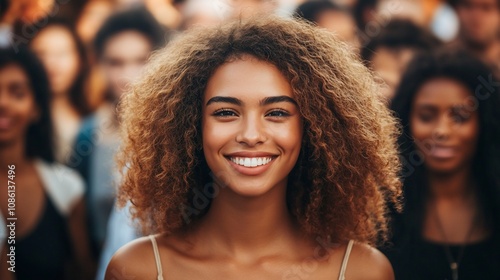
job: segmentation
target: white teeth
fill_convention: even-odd
[[[247,167],[255,167],[268,164],[273,159],[270,157],[249,158],[237,157],[231,157],[230,160],[236,164]]]

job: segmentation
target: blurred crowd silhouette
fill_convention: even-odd
[[[405,196],[403,212],[393,212],[393,237],[387,247],[381,248],[391,261],[398,279],[455,279],[455,272],[463,279],[500,279],[500,123],[500,40],[500,1],[494,0],[0,0],[0,163],[0,207],[0,279],[103,279],[107,264],[116,250],[141,234],[128,217],[128,207],[119,210],[113,206],[121,173],[115,169],[114,157],[120,143],[116,106],[130,83],[140,77],[150,54],[186,30],[200,26],[214,26],[230,19],[271,14],[301,18],[329,31],[360,57],[381,83],[383,90],[372,98],[382,98],[401,120],[403,134],[400,142]],[[16,273],[9,272],[8,222],[7,172],[11,164],[15,164],[16,176]],[[456,162],[442,163],[453,157]]]

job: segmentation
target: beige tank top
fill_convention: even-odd
[[[163,275],[160,257],[158,248],[156,240],[154,236],[150,235],[149,237],[151,241],[155,258],[155,260],[157,268],[157,274],[158,272],[157,280],[163,280]],[[338,279],[341,280],[345,280],[345,274],[349,258],[354,242],[353,240],[350,240],[347,246],[341,266],[341,268]]]

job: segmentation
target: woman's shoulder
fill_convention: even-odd
[[[128,279],[157,279],[157,270],[153,247],[151,240],[148,236],[139,238],[128,243],[122,247],[115,253],[110,261],[106,270],[105,279],[123,280]]]
[[[394,273],[391,265],[389,261],[385,256],[385,255],[375,248],[366,244],[355,242],[352,248],[348,262],[346,273],[346,279],[355,279],[378,280],[390,280],[394,279]]]
[[[187,242],[181,237],[176,234],[158,234],[142,237],[134,240],[121,247],[113,256],[107,267],[105,279],[111,279],[115,280],[126,279],[156,279],[158,275],[158,271],[157,260],[161,270],[164,270],[163,265],[171,263],[183,256],[182,251],[188,248]],[[155,245],[157,246],[158,252],[158,260],[155,256]]]

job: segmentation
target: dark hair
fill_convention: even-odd
[[[359,30],[364,30],[367,23],[365,18],[365,14],[367,10],[371,9],[375,9],[378,3],[378,0],[358,0],[353,10],[353,15],[355,19],[357,26]]]
[[[295,16],[306,20],[310,22],[317,23],[318,17],[320,14],[326,11],[337,11],[345,13],[351,15],[351,11],[346,7],[340,5],[327,0],[316,0],[312,1],[309,1],[299,5],[295,11]]]
[[[450,0],[446,1],[453,7],[456,8],[456,7],[464,2],[464,0]],[[497,8],[499,8],[500,10],[500,0],[495,1],[497,2]]]
[[[43,65],[34,54],[24,47],[21,47],[16,51],[10,48],[0,48],[0,69],[10,65],[15,65],[21,67],[27,76],[33,91],[36,104],[40,111],[40,116],[38,122],[32,124],[28,127],[25,139],[26,148],[25,149],[26,156],[30,158],[40,158],[48,162],[54,162],[53,131],[50,112],[50,89],[48,79],[44,69]]]
[[[390,21],[387,26],[380,32],[378,36],[372,38],[361,51],[361,58],[366,62],[371,60],[377,49],[384,47],[393,50],[398,50],[406,48],[423,51],[430,51],[440,45],[440,41],[427,31],[418,26],[414,23],[412,21],[400,19]]]
[[[3,17],[6,13],[9,8],[10,4],[10,0],[0,0],[0,19],[1,21]]]
[[[97,33],[94,39],[94,51],[98,58],[102,56],[105,45],[114,36],[125,31],[131,31],[131,30],[139,32],[149,39],[154,49],[155,49],[163,45],[166,40],[166,34],[164,30],[149,12],[143,8],[134,8],[114,14],[108,18]]]
[[[72,39],[75,44],[80,62],[80,67],[79,72],[68,92],[71,104],[76,109],[80,116],[85,116],[91,112],[90,106],[87,99],[86,93],[88,78],[90,74],[90,67],[84,44],[83,43],[78,36],[73,25],[64,19],[60,18],[53,18],[40,29],[38,35],[33,38],[30,43],[31,44],[36,37],[45,29],[55,26],[64,28],[69,32]]]
[[[418,154],[410,133],[410,109],[415,96],[422,85],[433,79],[442,77],[451,79],[463,85],[469,90],[477,105],[480,128],[476,154],[473,160],[473,175],[478,184],[477,193],[480,201],[479,206],[493,230],[497,243],[500,239],[500,110],[500,97],[498,89],[493,87],[495,84],[486,85],[487,81],[494,80],[493,73],[487,66],[467,52],[460,50],[444,50],[419,55],[410,63],[392,102],[392,108],[400,119],[404,130],[399,140],[400,148],[403,164],[405,207],[402,215],[395,224],[396,232],[402,231],[406,233],[397,237],[403,244],[420,232],[422,226],[427,184],[424,173],[423,158]]]

